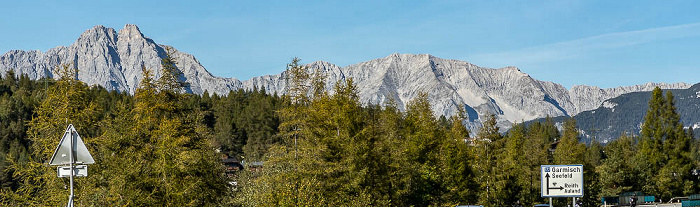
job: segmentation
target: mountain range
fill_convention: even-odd
[[[358,87],[360,99],[363,103],[382,104],[392,99],[401,109],[420,92],[427,92],[435,114],[439,116],[452,116],[463,106],[469,118],[467,125],[471,130],[477,129],[486,114],[495,114],[502,129],[508,129],[512,124],[544,117],[573,116],[585,111],[596,109],[607,100],[627,93],[649,91],[657,87],[664,89],[687,89],[692,85],[684,83],[653,83],[604,89],[593,86],[578,85],[568,89],[557,83],[534,79],[516,67],[507,67],[496,69],[478,66],[465,61],[445,59],[426,54],[392,54],[386,57],[343,67],[319,60],[306,65],[310,71],[322,71],[327,78],[327,89],[331,90],[334,83],[352,78]],[[217,77],[208,72],[193,55],[179,51],[170,46],[161,45],[142,34],[136,25],[128,24],[118,31],[102,26],[96,26],[86,31],[71,45],[52,48],[45,52],[13,50],[0,56],[0,74],[10,70],[25,74],[31,78],[54,77],[52,70],[62,64],[68,64],[79,69],[76,78],[90,85],[100,85],[108,89],[133,93],[142,79],[141,68],[145,67],[153,70],[156,78],[160,77],[162,69],[160,63],[165,54],[166,48],[171,48],[178,68],[183,74],[181,78],[189,84],[185,91],[196,94],[211,93],[226,95],[230,90],[264,88],[266,92],[282,94],[286,92],[286,73],[260,76],[243,81],[233,78]]]
[[[582,112],[573,116],[582,135],[582,141],[586,142],[594,140],[604,144],[624,134],[629,135],[639,135],[644,121],[644,117],[648,108],[648,103],[651,97],[651,91],[626,93],[617,97],[606,100],[596,109]],[[700,132],[700,100],[700,82],[686,89],[679,89],[665,90],[673,93],[675,100],[675,105],[680,116],[680,120],[686,128],[692,128],[697,136]],[[560,126],[568,117],[561,116],[550,118],[554,123]],[[537,121],[544,121],[544,119],[537,119],[525,123],[527,124]]]

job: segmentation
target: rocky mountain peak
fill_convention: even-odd
[[[547,116],[571,116],[586,110],[594,109],[608,99],[625,93],[650,90],[657,85],[663,88],[688,88],[689,84],[652,84],[606,89],[584,86],[574,86],[570,91],[556,83],[536,80],[517,68],[511,66],[498,69],[481,67],[462,60],[444,59],[427,54],[405,54],[395,53],[388,56],[342,67],[327,62],[319,61],[307,65],[310,71],[318,70],[325,73],[327,89],[332,90],[334,83],[352,78],[356,85],[362,103],[382,104],[392,101],[402,110],[420,91],[429,94],[429,100],[436,115],[453,116],[461,109],[467,113],[470,129],[475,131],[485,114],[496,114],[502,130],[508,129],[513,122],[519,122]],[[84,32],[77,41],[68,47],[60,46],[42,53],[37,51],[12,51],[0,56],[0,74],[12,69],[19,73],[28,74],[30,78],[53,77],[52,70],[63,64],[69,64],[79,69],[78,78],[89,85],[100,85],[110,90],[134,92],[142,78],[141,67],[153,70],[156,79],[160,77],[162,67],[160,63],[167,46],[159,45],[142,34],[137,25],[127,24],[118,33],[113,29],[98,25]],[[267,93],[280,95],[287,92],[286,73],[255,77],[245,81],[240,81],[234,78],[224,78],[213,76],[192,55],[176,50],[171,50],[178,68],[183,74],[180,78],[190,84],[184,91],[197,94],[207,92],[225,95],[231,90],[243,89],[248,90],[264,88]]]
[[[383,58],[381,58],[376,60],[383,61],[397,62],[416,61],[420,61],[427,62],[433,56],[426,54],[420,54],[400,53],[394,53],[390,55]]]
[[[126,41],[130,41],[134,39],[145,39],[145,37],[141,32],[137,25],[131,24],[127,24],[122,28],[124,29],[119,30],[119,35],[120,39],[125,37]]]
[[[510,72],[521,73],[525,74],[525,73],[521,71],[518,67],[512,66],[507,66],[503,68],[500,69],[502,69]]]
[[[102,25],[98,25],[94,27],[83,32],[76,42],[73,44],[93,44],[99,42],[106,42],[113,43],[117,41],[117,35],[114,29],[105,27]]]

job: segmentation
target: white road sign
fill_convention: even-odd
[[[541,165],[541,193],[542,197],[583,197],[583,165]]]
[[[89,152],[86,147],[80,136],[72,124],[69,125],[61,139],[49,163],[51,165],[67,165],[71,163],[72,160],[74,163],[85,164],[93,164],[94,160]],[[71,150],[72,148],[73,159],[70,158]]]
[[[75,165],[77,166],[73,166],[74,170],[73,176],[78,177],[87,177],[88,174],[87,165]],[[70,166],[59,166],[58,168],[57,166],[58,177],[70,177]]]
[[[68,177],[70,180],[70,194],[67,206],[69,207],[73,207],[74,193],[74,177],[87,177],[87,165],[74,165],[77,164],[94,164],[95,162],[85,145],[77,131],[71,123],[64,132],[64,133],[49,163],[51,165],[62,165],[57,168],[58,177]]]

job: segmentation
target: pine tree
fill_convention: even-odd
[[[658,192],[653,178],[658,172],[663,163],[663,157],[661,152],[663,140],[665,138],[661,121],[662,108],[664,104],[663,95],[661,89],[657,87],[652,91],[652,95],[649,103],[649,107],[645,116],[639,142],[637,147],[638,151],[635,155],[633,160],[635,172],[639,172],[639,182],[635,187],[645,192],[655,194]]]
[[[576,125],[576,121],[572,118],[571,118],[564,122],[564,129],[563,134],[556,147],[554,154],[554,163],[566,165],[571,164],[581,164],[584,162],[585,150],[585,145],[579,142],[579,133]]]
[[[47,167],[42,164],[50,159],[55,148],[69,123],[73,124],[77,129],[88,128],[96,124],[96,105],[86,98],[87,85],[75,79],[77,70],[67,65],[63,65],[55,70],[61,77],[49,90],[46,98],[36,110],[37,116],[29,122],[30,127],[28,133],[32,142],[29,161],[25,163],[15,162],[10,163],[9,169],[14,171],[13,177],[21,183],[15,191],[2,191],[1,201],[2,205],[14,206],[63,205],[67,200],[68,192],[64,190],[67,180],[56,177],[54,168]],[[77,179],[76,184],[76,197],[86,194],[90,189],[84,179]],[[80,134],[88,149],[94,149],[92,145],[93,141],[89,134]]]
[[[520,179],[525,179],[520,181],[527,184],[527,187],[523,187],[523,200],[520,201],[525,204],[531,204],[540,203],[544,201],[540,196],[540,166],[543,165],[551,164],[551,154],[549,150],[552,142],[559,136],[558,133],[550,118],[547,121],[542,123],[538,122],[533,123],[526,128],[526,137],[522,147],[523,150],[522,155],[524,160],[521,164],[526,165],[529,169],[524,172]]]
[[[114,120],[105,120],[105,133],[98,138],[100,146],[98,155],[102,164],[97,169],[95,179],[104,180],[95,184],[96,190],[88,195],[96,205],[145,205],[190,206],[212,205],[218,202],[227,190],[226,180],[223,176],[223,169],[218,162],[218,158],[207,140],[208,132],[204,124],[202,113],[196,108],[184,108],[173,100],[184,100],[175,92],[177,88],[169,89],[161,87],[169,84],[159,85],[153,80],[149,70],[144,69],[144,78],[136,91],[133,107],[127,106],[131,103],[125,103],[117,109],[118,113]],[[160,83],[167,82],[160,79]]]
[[[464,125],[464,113],[461,109],[458,114],[450,118],[451,126],[446,133],[447,138],[443,144],[441,155],[442,161],[441,168],[443,180],[442,180],[445,190],[442,200],[443,204],[454,204],[477,203],[477,194],[478,184],[474,177],[474,172],[472,165],[473,156],[467,142],[469,136],[469,132]]]
[[[676,111],[675,102],[675,98],[671,92],[667,90],[661,110],[661,117],[658,117],[662,123],[661,127],[663,132],[661,137],[664,137],[662,147],[666,158],[662,158],[665,162],[658,173],[655,175],[654,180],[655,181],[661,197],[673,197],[679,195],[689,194],[695,192],[695,185],[690,174],[692,167],[692,163],[690,157],[690,139],[686,134],[680,121],[680,117]]]
[[[284,98],[283,108],[279,110],[280,123],[278,135],[285,141],[270,147],[265,162],[265,170],[258,174],[249,174],[242,177],[242,191],[236,202],[241,205],[264,206],[288,206],[329,205],[337,202],[337,198],[323,193],[330,193],[322,189],[330,184],[321,181],[328,181],[332,186],[333,180],[328,180],[328,174],[324,174],[321,170],[336,171],[340,170],[337,165],[327,160],[334,155],[331,149],[327,148],[329,139],[327,129],[312,124],[321,124],[327,126],[327,121],[319,122],[312,122],[328,115],[322,108],[328,106],[329,98],[325,96],[315,96],[313,100],[308,96],[309,88],[307,84],[311,76],[308,72],[306,67],[299,65],[300,59],[294,58],[285,71],[289,88]],[[313,110],[315,106],[320,108],[318,110]]]
[[[478,180],[480,180],[481,185],[479,199],[480,203],[488,205],[506,205],[497,199],[498,194],[496,183],[495,170],[497,170],[497,155],[501,153],[504,145],[502,141],[502,137],[497,126],[496,116],[493,114],[487,114],[486,118],[475,139],[474,150],[476,155],[475,162],[475,168]]]
[[[175,50],[171,47],[165,47],[166,50],[161,60],[162,73],[160,77],[156,83],[161,90],[165,91],[169,91],[175,93],[181,93],[187,85],[181,78],[183,75],[181,71],[177,68],[177,61],[173,57],[175,54]]]
[[[419,93],[416,98],[407,103],[405,128],[403,133],[406,138],[405,155],[408,166],[404,166],[407,168],[410,180],[409,192],[404,199],[415,205],[427,205],[431,203],[439,203],[437,199],[442,192],[438,182],[441,180],[440,173],[434,173],[439,171],[438,165],[439,161],[438,147],[442,145],[444,136],[440,132],[437,121],[432,112],[427,93]]]
[[[605,150],[607,158],[603,161],[601,165],[596,168],[597,172],[602,175],[607,175],[599,178],[602,189],[600,195],[603,196],[616,196],[623,192],[633,191],[638,178],[629,159],[635,155],[635,139],[624,134],[622,136],[605,146]]]
[[[496,189],[499,196],[498,200],[502,201],[501,205],[512,205],[519,201],[525,201],[527,198],[523,193],[529,186],[527,182],[526,173],[528,169],[527,167],[523,165],[525,160],[523,156],[524,151],[523,147],[525,142],[526,130],[522,124],[518,124],[513,126],[508,135],[509,136],[504,137],[505,147],[502,154],[499,154],[498,165],[503,173],[496,173]]]

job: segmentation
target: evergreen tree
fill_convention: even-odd
[[[550,118],[544,123],[536,122],[526,128],[526,137],[522,147],[523,151],[521,155],[523,157],[524,161],[520,164],[528,166],[528,170],[523,173],[519,179],[521,179],[520,183],[526,183],[527,187],[523,187],[523,197],[521,202],[525,204],[532,204],[544,202],[540,194],[540,171],[541,165],[551,164],[551,154],[549,150],[552,142],[559,136],[559,134]]]
[[[441,169],[443,173],[443,178],[442,182],[445,189],[442,200],[443,203],[456,205],[460,204],[473,203],[477,203],[477,194],[478,184],[474,177],[474,172],[472,165],[473,156],[467,142],[469,136],[469,132],[464,125],[464,113],[461,109],[458,115],[453,116],[450,120],[451,126],[446,133],[447,138],[443,144],[441,155],[443,161]]]
[[[77,70],[66,64],[56,69],[61,78],[49,90],[46,98],[36,110],[36,116],[29,124],[28,134],[32,142],[30,150],[30,158],[28,162],[23,163],[12,160],[8,168],[14,172],[13,177],[20,183],[17,189],[2,191],[0,198],[3,205],[14,206],[64,205],[67,200],[68,194],[64,187],[68,180],[56,177],[54,168],[47,167],[42,164],[48,161],[63,134],[68,123],[72,123],[77,129],[86,128],[96,124],[95,116],[97,108],[86,97],[87,86],[75,79]],[[87,193],[89,189],[84,188],[87,184],[84,179],[76,179],[76,194],[78,198]],[[88,134],[80,134],[88,149],[92,149],[93,138]]]
[[[425,205],[438,202],[437,198],[442,193],[439,182],[442,178],[438,172],[439,155],[437,149],[442,145],[444,137],[439,129],[437,121],[433,115],[428,98],[428,93],[419,93],[417,97],[410,101],[407,106],[406,113],[406,123],[404,131],[405,140],[405,158],[408,166],[403,166],[407,168],[410,180],[409,192],[404,199],[415,205]]]
[[[270,147],[265,162],[265,170],[259,174],[249,174],[242,177],[242,191],[235,201],[241,205],[262,206],[290,206],[327,205],[338,202],[337,197],[324,195],[324,187],[332,185],[333,181],[329,179],[328,174],[319,171],[324,170],[335,172],[339,169],[336,164],[328,161],[334,154],[323,142],[328,141],[327,131],[322,128],[316,128],[310,120],[321,118],[326,110],[312,111],[311,104],[321,107],[330,100],[327,96],[316,96],[314,102],[307,95],[309,91],[308,83],[310,76],[306,67],[299,65],[299,58],[294,58],[285,71],[289,88],[288,94],[284,98],[285,103],[279,114],[281,120],[279,136],[283,137],[284,141],[279,144]],[[321,181],[329,181],[329,185]],[[324,121],[316,124],[328,123]]]
[[[27,74],[22,74],[17,77],[13,70],[8,70],[5,74],[5,78],[0,77],[0,188],[7,190],[15,190],[19,187],[19,183],[13,178],[14,170],[7,168],[13,161],[22,164],[26,164],[29,160],[29,153],[28,149],[29,143],[27,132],[27,123],[33,116],[34,110],[44,97],[42,91],[37,90],[38,81],[29,81]]]
[[[554,164],[582,164],[584,160],[585,152],[585,145],[579,142],[579,134],[578,130],[576,126],[576,121],[572,118],[571,118],[564,122],[564,130],[562,136],[557,145],[554,154]]]
[[[521,123],[513,126],[509,133],[505,138],[505,147],[503,153],[499,155],[499,163],[498,165],[503,173],[496,173],[497,177],[497,188],[500,199],[505,205],[512,205],[519,201],[523,201],[527,200],[524,194],[525,190],[529,188],[529,183],[527,183],[527,175],[528,167],[523,164],[525,160],[523,154],[524,150],[523,148],[527,131]]]
[[[676,111],[675,102],[675,98],[671,92],[667,90],[661,110],[661,117],[656,117],[662,121],[661,127],[663,132],[661,136],[666,139],[663,142],[663,151],[665,155],[663,159],[665,162],[658,173],[655,175],[654,180],[655,181],[661,197],[669,198],[673,196],[690,194],[696,192],[693,176],[689,175],[692,169],[692,162],[690,158],[690,139],[684,131],[682,123],[680,123],[680,117]]]
[[[600,176],[600,184],[602,188],[600,195],[603,196],[616,196],[623,192],[633,191],[638,178],[629,159],[635,155],[635,139],[624,134],[622,136],[605,146],[606,157],[607,157],[597,169],[598,173],[605,176]]]
[[[162,73],[159,79],[157,80],[156,85],[164,91],[174,93],[181,93],[187,85],[181,78],[183,75],[181,71],[177,68],[177,61],[173,57],[175,54],[175,50],[171,47],[165,47],[166,50],[161,60]]]
[[[223,169],[218,162],[218,157],[212,149],[207,139],[209,133],[204,125],[202,113],[196,108],[183,108],[174,101],[184,99],[183,95],[178,95],[177,88],[170,89],[162,86],[173,84],[157,84],[151,77],[149,70],[144,69],[144,78],[136,92],[133,107],[122,105],[118,108],[118,114],[114,120],[105,121],[105,133],[98,138],[100,146],[98,153],[100,162],[94,179],[103,180],[95,183],[96,190],[89,195],[94,205],[146,205],[191,206],[211,205],[219,202],[228,187],[223,176]],[[166,83],[161,78],[158,83]]]
[[[502,141],[502,137],[497,126],[496,116],[493,114],[487,114],[482,127],[477,134],[474,142],[475,160],[475,168],[477,177],[481,184],[479,198],[480,203],[488,205],[507,205],[498,199],[498,189],[496,185],[496,180],[495,173],[498,169],[497,162],[497,155],[501,153],[504,145]]]

